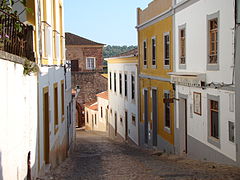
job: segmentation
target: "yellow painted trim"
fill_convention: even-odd
[[[49,92],[49,87],[48,86],[43,88],[43,92],[44,94]]]
[[[64,113],[65,109],[65,97],[64,99],[65,93],[64,80],[61,80],[61,108],[62,114],[61,112],[62,118],[62,122],[64,121],[65,111]],[[62,87],[63,85],[63,89]],[[62,92],[63,90],[63,94]]]
[[[58,114],[58,107],[59,109],[58,102],[58,93],[59,95],[58,90],[58,82],[57,82],[53,84],[53,88],[54,86],[53,91],[54,105],[54,134],[56,134],[58,130],[58,123],[59,125],[58,121],[59,123]],[[57,103],[56,106],[55,106],[55,88],[57,88]],[[57,106],[57,113],[56,111],[56,107]],[[57,114],[57,118],[56,116]]]
[[[108,59],[107,62],[111,64],[118,63],[138,63],[138,57],[134,56],[135,57],[125,57],[127,58],[121,57],[123,58],[119,58],[115,57],[117,58]]]
[[[48,59],[46,58],[42,58],[42,64],[44,65],[48,65]]]

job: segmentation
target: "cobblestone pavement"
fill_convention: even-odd
[[[55,180],[123,180],[160,180],[165,179],[169,180],[176,179],[193,180],[197,179],[220,180],[227,180],[229,179],[240,180],[240,170],[239,168],[210,163],[204,163],[177,156],[158,153],[148,149],[141,149],[138,147],[132,145],[128,145],[127,143],[109,139],[105,134],[97,132],[77,131],[77,137],[76,148],[72,155],[63,163],[44,178],[44,180],[50,179]]]

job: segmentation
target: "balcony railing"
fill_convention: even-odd
[[[33,48],[33,27],[28,25],[26,25],[21,22],[15,17],[11,14],[7,13],[0,9],[0,50],[1,50],[17,55],[21,57],[25,57],[31,61],[35,61],[34,53]]]

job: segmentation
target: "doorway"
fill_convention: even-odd
[[[180,145],[180,154],[187,154],[187,98],[181,98],[180,96],[179,101],[179,122],[180,142],[179,141]]]
[[[49,145],[49,97],[48,88],[46,88],[44,89],[43,100],[43,109],[44,113],[43,111],[44,117],[43,115],[44,121],[44,158],[45,164],[49,164],[50,163],[49,156],[50,151],[49,148],[50,148]]]
[[[147,89],[144,89],[144,126],[145,138],[145,142],[147,145],[148,141],[148,93]]]
[[[115,136],[117,136],[117,113],[115,113]]]
[[[125,111],[125,140],[129,139],[128,138],[128,113],[129,112]]]
[[[158,125],[157,120],[158,122],[157,106],[157,91],[156,89],[152,89],[152,109],[153,113],[152,111],[153,115],[153,146],[157,146],[157,135]]]

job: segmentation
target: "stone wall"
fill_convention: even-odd
[[[108,79],[102,76],[99,72],[95,71],[93,72],[72,72],[72,88],[74,88],[78,85],[80,88],[80,92],[77,99],[77,102],[81,105],[85,103],[91,102],[97,99],[96,96],[96,94],[107,90],[108,86]]]
[[[68,45],[67,48],[66,58],[71,61],[76,60],[78,61],[78,71],[82,71],[81,72],[85,71],[89,71],[90,70],[86,70],[86,58],[89,57],[95,57],[96,61],[96,70],[102,70],[103,54],[103,48],[102,46],[84,47],[76,45]]]

